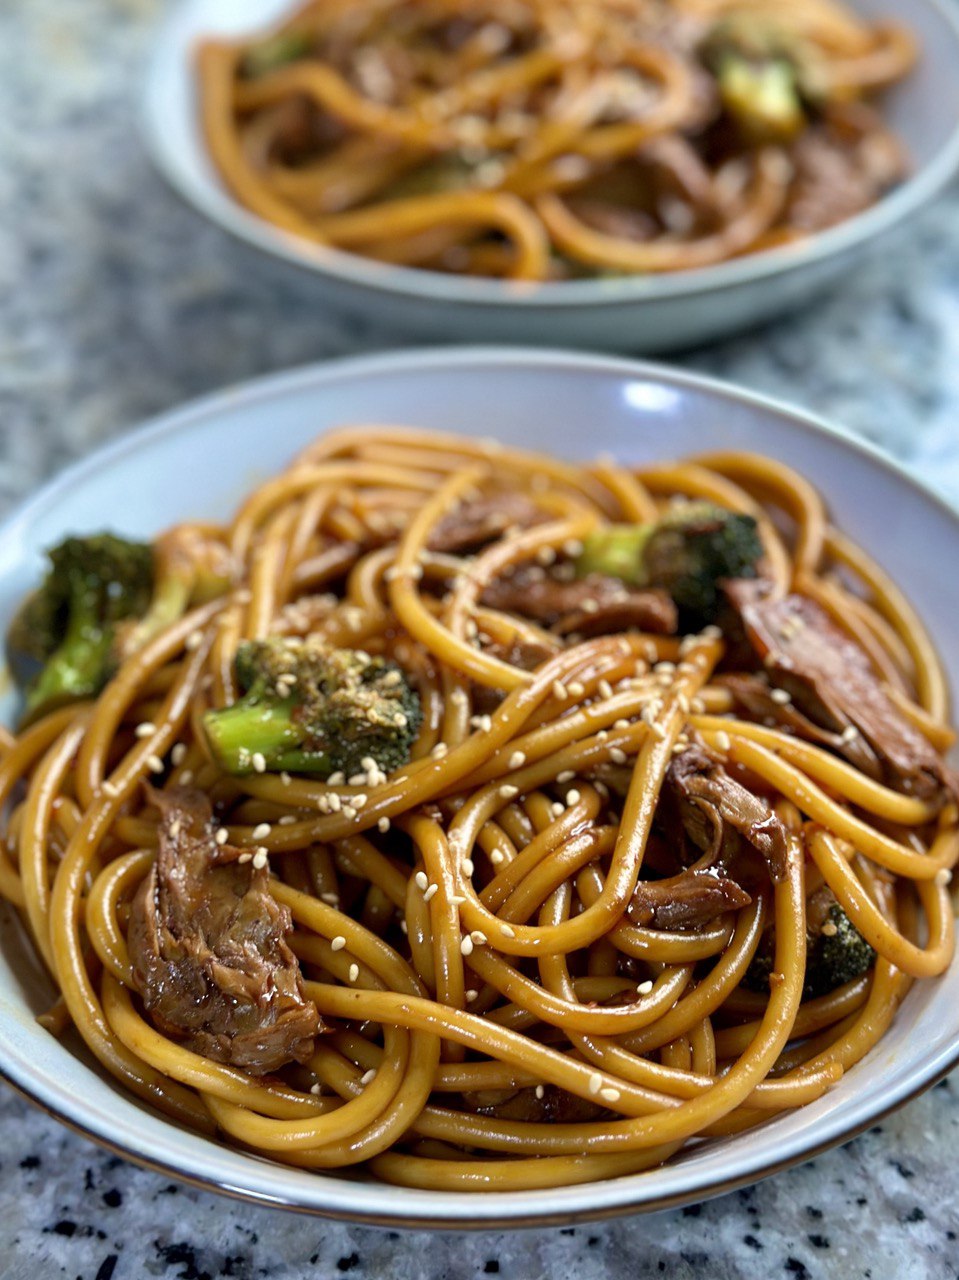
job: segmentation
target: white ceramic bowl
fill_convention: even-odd
[[[759,449],[799,469],[818,485],[843,528],[863,543],[909,592],[940,648],[954,685],[959,683],[955,590],[943,590],[942,568],[959,560],[959,517],[870,447],[789,408],[706,379],[641,364],[564,353],[463,349],[336,362],[251,382],[190,405],[101,450],[44,488],[0,529],[0,623],[42,571],[41,550],[69,532],[112,526],[125,534],[145,536],[181,518],[226,516],[250,487],[274,472],[315,435],[337,424],[368,422],[414,424],[501,439],[577,458],[609,450],[623,460],[648,460],[719,448]],[[15,1086],[70,1125],[141,1163],[234,1195],[333,1216],[380,1223],[464,1227],[560,1222],[681,1204],[733,1189],[849,1138],[939,1078],[959,1060],[959,963],[944,979],[915,986],[879,1046],[822,1099],[755,1132],[687,1150],[665,1168],[597,1184],[523,1193],[433,1193],[286,1168],[181,1130],[138,1104],[81,1056],[37,1027],[33,1016],[49,1005],[50,991],[37,965],[24,953],[10,910],[0,922],[0,1070]]]
[[[211,34],[236,35],[263,28],[291,7],[291,0],[183,0],[158,35],[145,86],[143,121],[145,138],[155,162],[176,189],[202,213],[248,243],[317,276],[317,299],[392,327],[397,333],[440,340],[539,342],[648,353],[665,351],[728,335],[801,304],[856,263],[873,240],[910,215],[937,193],[959,166],[959,8],[950,0],[850,0],[853,8],[872,18],[893,16],[916,32],[923,49],[922,63],[909,80],[885,97],[885,111],[915,161],[915,175],[872,209],[801,244],[694,271],[668,275],[587,280],[530,287],[389,266],[312,244],[279,230],[245,210],[228,194],[207,156],[199,128],[192,72],[192,51],[198,39]]]

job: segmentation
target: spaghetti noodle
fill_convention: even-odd
[[[877,94],[909,73],[917,54],[912,36],[898,25],[868,23],[831,0],[418,0],[336,0],[303,5],[271,33],[235,42],[207,39],[197,52],[201,120],[210,155],[229,191],[250,211],[292,235],[385,262],[447,272],[538,281],[571,279],[601,273],[669,272],[709,266],[745,253],[788,244],[851,217],[872,204],[907,172],[904,155],[871,103]]]
[[[229,525],[180,528],[180,545],[214,544],[237,566],[230,586],[135,646],[99,695],[47,711],[0,746],[0,791],[5,807],[0,890],[19,910],[61,996],[45,1025],[72,1023],[102,1065],[133,1093],[188,1126],[292,1165],[329,1170],[359,1166],[388,1181],[427,1188],[520,1189],[608,1178],[658,1165],[691,1140],[737,1133],[819,1097],[881,1040],[911,982],[943,973],[954,949],[949,877],[959,854],[956,782],[939,755],[952,741],[943,675],[920,622],[880,568],[832,527],[812,486],[773,460],[734,452],[652,467],[588,466],[432,432],[369,427],[331,432],[247,498]],[[367,757],[357,778],[275,768],[253,751],[249,768],[223,769],[209,725],[244,693],[237,653],[273,638],[358,652],[392,689],[408,678],[418,699],[405,762],[387,770]],[[762,541],[755,571],[717,585],[721,624],[690,629],[661,590],[609,584],[581,559],[612,527],[672,520],[703,500],[740,514]],[[847,724],[843,684],[814,664],[819,627],[857,683]],[[852,939],[858,964],[816,977]],[[203,947],[207,995],[195,999]],[[259,966],[270,968],[265,987],[250,995]],[[292,676],[274,676],[288,699]]]

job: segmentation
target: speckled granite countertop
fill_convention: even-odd
[[[391,336],[327,315],[318,307],[316,290],[204,225],[168,191],[148,166],[132,123],[138,69],[163,6],[155,0],[7,0],[0,4],[0,509],[4,510],[71,459],[148,415],[224,383],[309,360],[393,345]],[[600,1226],[466,1237],[392,1233],[327,1224],[242,1205],[181,1187],[111,1157],[60,1127],[0,1085],[0,1276],[13,1280],[66,1276],[80,1280],[338,1277],[372,1280],[455,1280],[497,1274],[523,1280],[610,1280],[840,1277],[844,1280],[945,1280],[959,1275],[959,1078],[954,1077],[849,1145],[755,1187],[697,1207]],[[814,311],[752,336],[684,358],[684,363],[805,404],[880,442],[955,501],[959,501],[959,197],[955,190]]]

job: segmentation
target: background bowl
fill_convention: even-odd
[[[959,632],[955,625],[955,593],[943,590],[943,568],[959,559],[959,517],[878,452],[801,413],[710,380],[637,363],[551,352],[465,349],[348,360],[282,374],[222,392],[166,416],[94,454],[42,490],[0,528],[0,622],[4,623],[42,570],[42,550],[69,532],[102,528],[105,521],[125,534],[147,536],[182,518],[225,518],[251,486],[265,479],[322,430],[345,423],[387,422],[486,435],[575,458],[609,450],[625,461],[643,461],[718,448],[761,450],[799,469],[820,488],[841,527],[861,542],[908,591],[940,649],[954,688],[959,678]],[[0,1071],[22,1092],[75,1128],[132,1158],[185,1180],[260,1201],[364,1222],[452,1227],[544,1224],[682,1204],[734,1189],[851,1137],[938,1079],[959,1061],[959,961],[942,980],[916,984],[881,1043],[829,1093],[806,1108],[779,1117],[758,1131],[688,1149],[664,1168],[596,1184],[524,1193],[434,1193],[281,1167],[182,1130],[139,1104],[96,1069],[78,1044],[54,1039],[33,1020],[51,1001],[50,985],[18,935],[16,913],[5,907],[0,914]],[[9,722],[13,709],[9,694],[0,710]]]
[[[661,276],[638,276],[527,286],[385,265],[306,242],[274,227],[245,210],[228,193],[210,162],[200,133],[191,57],[197,41],[210,34],[237,35],[263,28],[292,7],[291,0],[185,0],[160,31],[146,81],[143,108],[144,135],[154,160],[174,187],[201,212],[244,241],[318,276],[317,298],[409,335],[444,340],[533,341],[649,353],[665,351],[728,335],[805,302],[857,262],[874,239],[915,212],[942,188],[959,164],[959,7],[947,0],[851,0],[851,7],[869,18],[893,17],[916,32],[923,57],[915,73],[884,97],[884,112],[906,145],[915,165],[914,176],[868,211],[803,243],[703,269]]]

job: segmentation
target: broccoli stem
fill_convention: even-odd
[[[599,573],[616,577],[632,586],[641,587],[648,585],[649,577],[644,561],[644,551],[651,535],[655,528],[655,524],[636,525],[612,524],[599,529],[585,539],[583,549],[576,562],[576,571],[579,576],[585,576],[591,573]]]
[[[203,721],[211,751],[220,769],[235,775],[247,775],[254,772],[253,757],[258,754],[263,757],[267,772],[286,770],[315,774],[327,778],[334,770],[328,754],[306,745],[306,735],[292,716],[297,703],[291,698],[279,702],[256,698],[244,698],[228,707],[208,713]]]
[[[757,62],[731,53],[723,60],[718,78],[723,104],[740,127],[755,141],[789,141],[801,131],[805,123],[805,115],[798,95],[795,72],[789,63],[781,58]]]

